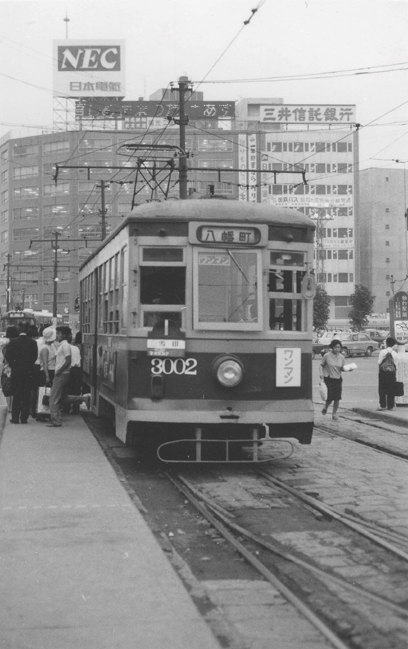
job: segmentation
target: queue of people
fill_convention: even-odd
[[[90,409],[90,394],[82,394],[82,379],[80,345],[80,335],[77,335],[75,344],[71,344],[72,338],[71,329],[66,326],[44,326],[40,332],[32,325],[22,321],[18,327],[8,327],[6,334],[6,341],[2,349],[4,361],[11,369],[12,397],[8,397],[8,408],[11,413],[10,422],[14,424],[26,424],[30,415],[40,421],[49,419],[39,413],[38,402],[39,388],[44,387],[50,388],[49,402],[50,420],[49,427],[58,427],[62,426],[61,409],[75,403],[74,413],[78,413],[80,403],[85,403]]]

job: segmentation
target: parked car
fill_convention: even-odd
[[[313,338],[312,349],[313,349],[312,358],[321,353],[323,349],[328,350],[330,343],[333,338],[338,338],[341,332],[325,332],[321,337]]]
[[[371,339],[376,342],[380,344],[384,341],[389,334],[387,331],[375,329],[366,329],[361,333],[365,333],[370,336]]]
[[[342,332],[335,335],[336,339],[340,340],[342,347],[342,352],[344,356],[362,355],[371,356],[374,351],[379,349],[379,344],[372,340],[368,334],[362,332],[360,333],[356,333]],[[321,337],[318,345],[313,345],[313,350],[315,353],[319,353],[323,356],[330,348],[330,342],[333,340],[334,336],[330,334],[330,337]]]

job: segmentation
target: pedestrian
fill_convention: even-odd
[[[2,351],[3,359],[3,370],[5,364],[7,365],[5,358],[5,353],[8,344],[11,339],[18,337],[19,333],[17,326],[9,326],[7,328],[5,337],[3,341]],[[12,409],[12,395],[5,398],[7,403],[8,412],[11,413]]]
[[[55,347],[56,332],[54,328],[51,326],[44,329],[42,334],[43,344],[40,351],[40,365],[41,367],[39,383],[39,387],[46,387],[51,388],[54,376],[56,361],[56,345]],[[43,421],[49,418],[49,414],[41,414],[37,413],[37,421]]]
[[[20,423],[24,424],[28,421],[30,402],[30,398],[33,386],[34,365],[37,359],[38,354],[38,350],[36,341],[28,336],[29,324],[27,321],[22,321],[19,326],[19,336],[10,340],[5,351],[5,358],[11,369],[11,375],[13,395],[11,423],[17,424]]]
[[[332,417],[334,421],[339,419],[337,412],[342,395],[342,380],[341,373],[344,369],[345,362],[344,357],[341,353],[342,345],[338,339],[333,339],[330,343],[330,351],[324,355],[320,364],[320,377],[326,385],[328,392],[326,402],[322,410],[322,414],[326,415],[330,405],[333,401],[333,406]]]
[[[379,354],[378,361],[379,369],[378,388],[380,405],[378,410],[393,410],[395,405],[395,385],[398,360],[398,355],[394,348],[398,343],[393,337],[388,337],[386,340],[386,348],[381,350]]]
[[[38,354],[37,359],[34,365],[33,380],[33,386],[30,398],[30,413],[31,417],[35,418],[37,413],[38,390],[40,383],[40,373],[41,369],[40,364],[40,354],[41,348],[43,344],[43,339],[39,337],[39,332],[37,326],[30,323],[28,331],[28,336],[32,338],[36,341],[37,345]]]
[[[79,396],[65,394],[70,375],[71,357],[71,347],[67,339],[71,336],[71,329],[66,326],[60,326],[56,328],[56,338],[57,344],[55,372],[51,390],[50,401],[50,413],[51,421],[48,427],[61,427],[62,423],[61,414],[61,406],[65,403],[86,402],[89,410],[90,404],[90,394]]]
[[[70,395],[74,396],[78,396],[82,394],[82,380],[81,357],[80,347],[81,343],[81,334],[77,332],[74,343],[72,343],[72,336],[67,337],[70,344],[71,350],[71,363],[69,380],[66,387],[66,397],[63,408],[63,411],[68,414],[71,412],[71,406],[74,414],[79,414],[79,402],[72,403],[68,398]]]

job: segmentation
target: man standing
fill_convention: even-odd
[[[33,387],[34,373],[34,365],[37,359],[38,353],[37,342],[27,335],[29,323],[25,321],[21,321],[19,328],[19,336],[10,340],[5,353],[5,358],[11,369],[11,375],[13,395],[12,406],[12,414],[11,423],[17,424],[19,423],[26,424],[28,419],[29,414],[30,398]]]
[[[55,371],[54,377],[51,390],[50,401],[50,413],[51,421],[48,427],[61,427],[62,423],[60,408],[64,398],[64,392],[70,376],[71,356],[71,347],[67,340],[71,333],[71,329],[66,326],[60,326],[56,328],[56,341],[57,345]]]

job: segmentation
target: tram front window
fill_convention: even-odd
[[[258,275],[259,251],[216,250],[198,251],[198,323],[257,323],[259,319],[258,296]]]
[[[301,288],[304,271],[284,270],[282,268],[270,269],[269,276],[269,325],[271,330],[294,331],[302,331],[302,309]]]
[[[152,327],[161,320],[168,319],[174,321],[181,327],[182,325],[182,315],[181,306],[185,305],[185,267],[175,266],[157,266],[151,267],[143,265],[140,269],[141,274],[140,301],[143,307],[143,326],[148,327]],[[177,309],[171,308],[173,305],[178,307]],[[148,305],[153,305],[150,310]]]

